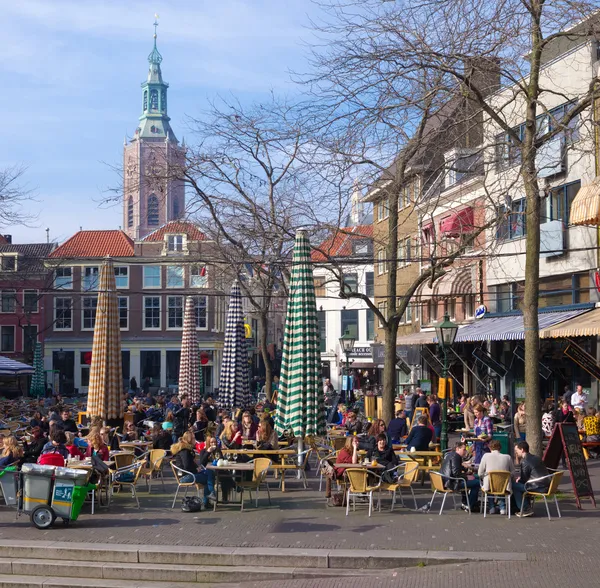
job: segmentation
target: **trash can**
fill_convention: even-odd
[[[21,470],[23,477],[23,510],[30,513],[36,506],[49,503],[52,485],[52,481],[56,467],[54,466],[47,466],[35,464],[24,464]]]
[[[84,486],[87,482],[89,475],[89,471],[83,470],[57,467],[55,473],[55,482],[52,497],[52,501],[51,505],[56,515],[67,520],[71,520],[73,507],[74,495],[76,493],[78,498],[80,494],[75,492],[75,487]]]
[[[9,506],[13,506],[17,504],[17,486],[18,472],[16,466],[8,466],[8,467],[0,471],[0,489],[6,505]]]
[[[494,439],[500,442],[501,446],[500,452],[503,454],[511,455],[511,449],[512,443],[511,441],[512,433],[508,430],[504,431],[496,431],[492,434]]]

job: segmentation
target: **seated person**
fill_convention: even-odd
[[[518,478],[512,485],[513,494],[518,512],[516,516],[521,517],[520,509],[523,506],[523,517],[528,517],[533,515],[533,510],[530,503],[523,505],[523,496],[526,489],[543,493],[547,491],[550,483],[551,478],[547,478],[539,482],[535,482],[525,485],[528,481],[544,477],[549,475],[548,470],[540,457],[533,455],[529,453],[529,444],[525,441],[519,441],[515,447],[515,454],[520,463],[520,468],[518,472]]]
[[[440,474],[444,479],[444,487],[448,489],[458,490],[464,487],[463,483],[456,479],[464,479],[468,490],[468,499],[471,510],[476,508],[480,485],[480,481],[473,479],[469,480],[466,473],[468,473],[463,464],[463,460],[467,454],[467,447],[465,442],[457,442],[454,447],[454,450],[448,452],[445,456],[440,469]],[[467,510],[466,501],[466,497],[463,497],[463,510]],[[453,481],[449,478],[455,478]]]
[[[242,441],[242,433],[238,430],[238,426],[236,422],[232,420],[228,420],[225,426],[220,438],[223,449],[241,449]]]
[[[42,431],[47,432],[49,428],[49,424],[46,417],[42,416],[41,411],[36,411],[33,416],[28,425],[32,428],[39,427]]]
[[[205,441],[206,430],[208,426],[209,421],[202,407],[196,411],[196,420],[193,426],[196,441]]]
[[[430,442],[432,441],[434,433],[432,429],[428,425],[428,420],[426,416],[420,416],[417,421],[417,425],[412,428],[406,440],[407,450],[424,451],[428,451]]]
[[[355,410],[349,409],[346,415],[345,426],[347,432],[351,434],[361,434],[363,431],[363,423],[358,419],[357,414]]]
[[[75,422],[72,418],[71,413],[69,410],[66,409],[62,411],[61,417],[62,417],[61,423],[62,429],[66,432],[71,432],[77,434],[78,432],[77,426]]]
[[[19,461],[23,458],[23,450],[18,444],[16,437],[11,435],[3,438],[2,450],[0,453],[0,470],[12,465],[18,465]]]
[[[559,409],[555,413],[555,423],[575,423],[575,418],[573,412],[570,407],[568,401],[563,401]]]
[[[140,438],[137,430],[133,422],[127,422],[125,425],[125,431],[121,437],[121,441],[127,442],[136,441]]]
[[[395,471],[393,475],[388,471],[394,468],[399,464],[399,460],[392,448],[388,444],[388,439],[386,433],[380,433],[376,439],[376,447],[368,453],[368,460],[376,460],[378,464],[382,465],[385,469],[382,476],[383,481],[391,483],[398,476]]]
[[[79,447],[75,444],[75,437],[76,437],[74,433],[69,431],[65,431],[66,441],[65,445],[69,453],[70,457],[76,457],[80,458],[84,457],[85,452]]]
[[[218,447],[216,438],[210,436],[206,436],[205,441],[205,447],[200,452],[197,461],[200,466],[205,467],[215,460],[222,459],[223,455],[221,451]],[[219,478],[222,494],[222,503],[228,503],[230,491],[236,486],[232,476],[222,474],[221,472]]]
[[[85,454],[86,457],[92,457],[92,455],[96,455],[103,461],[109,461],[109,449],[103,440],[102,436],[99,432],[89,437],[89,444]]]
[[[596,412],[595,408],[589,406],[586,410],[586,415],[583,419],[583,427],[585,431],[585,436],[584,441],[590,443],[600,442],[600,421]],[[598,448],[587,448],[590,455],[596,459],[598,456]]]
[[[188,473],[181,477],[180,482],[185,483],[195,482],[204,486],[204,508],[211,502],[216,502],[216,497],[214,490],[214,471],[203,469],[200,471],[195,461],[195,456],[194,449],[195,439],[192,431],[186,431],[177,443],[172,446],[171,451],[174,457],[174,465]]]
[[[357,464],[359,460],[358,455],[359,445],[359,441],[358,437],[352,436],[348,436],[344,446],[337,454],[335,461],[339,463]],[[331,497],[332,480],[335,479],[339,480],[344,478],[345,468],[334,468],[332,475],[326,474],[326,480],[325,495],[327,499]]]
[[[256,434],[258,426],[254,421],[250,412],[248,411],[244,411],[241,421],[240,425],[240,429],[242,433],[242,438],[245,440],[253,440],[256,438]]]
[[[64,431],[58,429],[51,432],[50,439],[43,447],[41,457],[48,453],[60,454],[64,460],[68,459],[70,454],[66,446],[67,439]]]
[[[277,433],[272,428],[268,420],[263,420],[259,423],[256,435],[257,449],[271,450],[275,450],[279,449],[278,438]]]
[[[396,417],[391,420],[388,427],[388,435],[390,436],[392,443],[400,443],[401,439],[408,435],[408,430],[406,414],[405,410],[401,410],[396,412]]]
[[[384,421],[380,419],[375,419],[371,424],[367,432],[367,438],[360,442],[360,449],[366,450],[368,452],[372,451],[376,448],[378,436],[383,433],[386,438],[386,446],[391,448],[391,440],[386,432],[386,426]]]
[[[484,489],[489,490],[490,485],[488,472],[493,471],[502,471],[509,472],[512,476],[514,469],[511,457],[500,453],[501,445],[498,440],[491,440],[489,444],[490,452],[483,455],[478,468],[478,475]],[[505,499],[500,498],[498,501],[499,508],[502,515],[506,514],[506,508]],[[489,497],[489,514],[495,514],[496,510],[494,503],[494,497]],[[508,491],[511,491],[511,482],[508,483]]]
[[[31,432],[33,438],[30,443],[24,442],[24,463],[36,463],[46,443],[46,439],[41,428],[39,427],[34,427]]]
[[[172,444],[172,428],[173,426],[171,422],[165,422],[161,425],[157,423],[154,425],[155,429],[152,435],[153,449],[162,449],[166,451],[170,451]]]

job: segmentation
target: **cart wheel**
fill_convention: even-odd
[[[46,529],[51,527],[56,519],[56,515],[51,507],[47,505],[39,505],[31,512],[30,519],[32,523],[36,528],[41,529]]]

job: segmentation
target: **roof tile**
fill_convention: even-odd
[[[196,225],[187,221],[171,221],[143,238],[143,241],[148,242],[162,242],[166,234],[186,234],[189,241],[203,241],[207,239],[206,235],[198,229]]]
[[[117,257],[129,257],[134,256],[134,245],[132,240],[121,230],[87,230],[80,231],[74,235],[50,254],[49,258],[90,258]]]
[[[311,257],[313,262],[322,262],[327,260],[332,257],[350,257],[352,254],[352,242],[367,239],[371,240],[373,237],[373,225],[359,225],[354,227],[341,228],[337,230],[321,244],[313,250]]]

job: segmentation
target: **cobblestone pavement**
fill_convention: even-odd
[[[499,515],[490,516],[484,521],[482,515],[451,511],[449,499],[444,514],[415,512],[401,507],[389,513],[389,498],[382,503],[382,512],[375,512],[369,519],[365,506],[345,517],[345,509],[326,507],[322,493],[318,493],[318,479],[312,477],[309,490],[304,490],[297,480],[289,482],[286,493],[272,490],[273,505],[268,507],[265,493],[261,492],[259,509],[249,505],[242,514],[236,506],[221,506],[216,512],[182,513],[178,506],[172,510],[170,506],[175,488],[173,482],[167,479],[166,490],[159,493],[160,484],[155,484],[155,493],[148,495],[141,482],[139,495],[141,507],[138,511],[128,494],[117,495],[109,510],[100,509],[92,516],[87,505],[79,520],[67,528],[59,524],[47,531],[39,531],[31,526],[26,515],[16,519],[14,510],[0,506],[0,543],[13,539],[28,540],[80,541],[110,543],[221,546],[288,547],[355,549],[416,549],[470,551],[520,551],[530,554],[570,554],[576,557],[596,555],[600,539],[599,510],[593,508],[589,500],[583,500],[584,510],[577,510],[572,499],[567,494],[561,501],[562,519],[547,520],[543,504],[536,505],[536,517],[509,520]],[[593,461],[589,463],[593,487],[600,489],[600,461]],[[417,500],[421,506],[430,499],[431,493],[427,486],[417,489]],[[572,492],[568,478],[563,486],[564,494]]]

